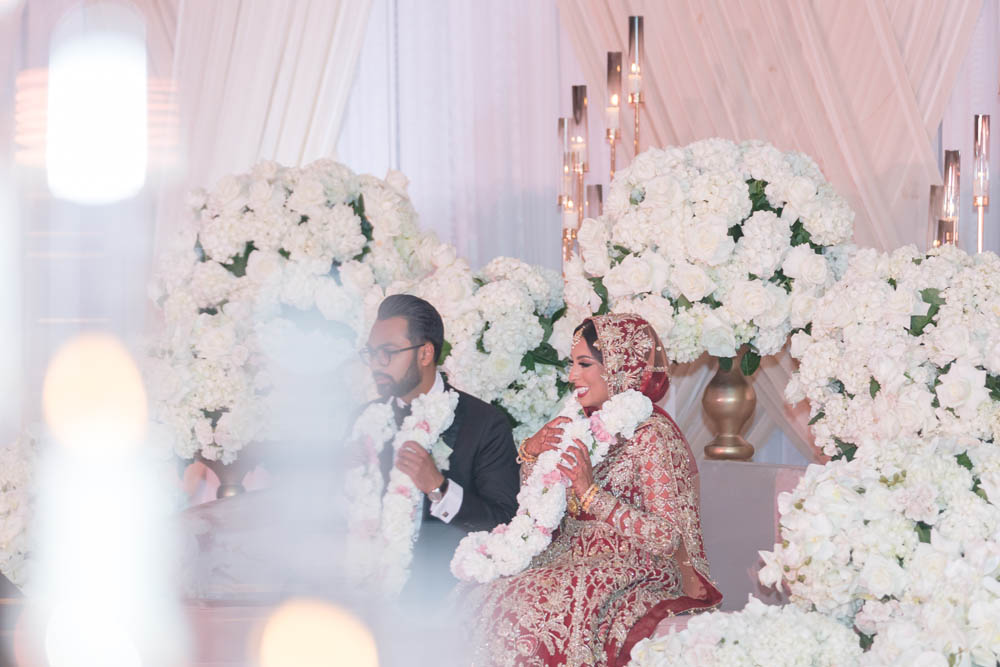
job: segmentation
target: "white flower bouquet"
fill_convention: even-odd
[[[567,305],[585,313],[612,311],[638,313],[652,324],[664,342],[670,360],[686,363],[706,351],[726,366],[744,344],[749,345],[740,365],[746,375],[753,373],[762,357],[779,352],[792,331],[809,323],[815,299],[841,275],[846,245],[852,236],[853,212],[825,179],[813,161],[801,153],[783,153],[771,145],[757,141],[738,144],[722,139],[707,139],[681,148],[649,149],[615,175],[601,218],[584,220],[578,238],[583,263],[567,272]]]
[[[984,441],[1000,442],[1000,258],[989,252],[973,257],[952,246],[943,246],[924,255],[910,245],[885,255],[866,248],[851,257],[847,274],[817,301],[811,325],[792,337],[791,353],[800,363],[784,392],[789,403],[809,398],[816,443],[829,455],[837,456],[874,443],[901,437],[971,436]]]
[[[184,221],[160,257],[151,296],[163,314],[163,326],[150,343],[146,370],[158,432],[182,459],[200,455],[230,463],[250,441],[270,438],[268,394],[273,384],[265,361],[274,352],[307,343],[324,352],[316,361],[327,359],[334,365],[353,353],[360,336],[365,335],[382,295],[380,286],[420,276],[430,268],[429,250],[437,246],[436,238],[419,233],[401,175],[390,173],[386,180],[357,175],[336,161],[320,160],[299,169],[264,161],[246,173],[224,177],[211,192],[195,191],[188,199],[194,220]],[[311,320],[311,332],[302,331],[302,321]]]

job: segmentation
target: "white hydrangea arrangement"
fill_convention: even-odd
[[[849,667],[860,665],[862,653],[855,634],[849,628],[822,614],[805,611],[793,605],[770,606],[751,596],[744,609],[738,612],[717,612],[692,616],[685,629],[659,637],[643,639],[632,649],[630,667],[800,667],[804,666],[827,667]]]
[[[811,158],[796,152],[785,153],[760,140],[737,143],[721,139],[706,139],[681,148],[651,149],[638,156],[627,168],[616,173],[601,218],[584,220],[578,238],[583,263],[569,272],[566,299],[569,308],[588,314],[605,310],[638,313],[652,324],[665,343],[670,360],[687,363],[706,351],[728,365],[744,344],[749,345],[740,366],[748,376],[757,368],[761,357],[779,352],[791,332],[808,324],[815,301],[843,272],[843,256],[853,232],[854,215],[844,199],[833,190]]]
[[[762,583],[786,586],[794,601],[854,625],[867,649],[863,664],[943,664],[995,665],[1000,657],[1000,384],[1000,260],[990,252],[971,257],[953,246],[944,246],[924,254],[909,246],[883,255],[867,248],[851,258],[846,276],[818,301],[811,326],[793,336],[791,353],[801,361],[785,392],[790,401],[809,398],[817,444],[835,459],[824,466],[811,466],[794,492],[778,497],[783,540],[763,556]]]
[[[465,261],[457,258],[452,246],[442,244],[434,256],[434,271],[414,282],[393,284],[388,291],[412,293],[432,303],[443,316],[446,338],[442,368],[451,384],[503,410],[514,425],[515,441],[533,435],[559,408],[561,399],[568,390],[564,361],[552,344],[553,328],[564,316],[561,277],[557,272],[529,265],[517,259],[501,257],[491,261],[476,275]]]
[[[791,355],[799,360],[799,368],[785,388],[786,399],[792,403],[809,398],[816,443],[830,456],[876,441],[900,437],[969,436],[1000,444],[1000,258],[990,252],[972,256],[949,244],[923,255],[911,245],[886,254],[866,249],[852,256],[846,276],[817,301],[811,326],[792,336]]]
[[[146,371],[154,405],[157,432],[182,459],[199,455],[229,463],[249,441],[281,439],[271,415],[282,411],[268,399],[274,381],[265,362],[290,346],[323,350],[311,360],[330,364],[329,372],[344,372],[338,365],[364,343],[379,304],[387,294],[409,292],[428,299],[443,315],[447,339],[443,368],[452,384],[502,408],[513,421],[519,439],[531,434],[556,410],[567,388],[563,361],[549,342],[555,321],[564,313],[559,273],[507,258],[494,259],[478,275],[446,244],[419,230],[415,212],[405,192],[406,178],[392,171],[385,180],[355,174],[337,162],[323,159],[301,168],[288,168],[266,161],[246,173],[223,178],[212,192],[195,191],[188,200],[195,219],[169,238],[151,293],[163,315],[164,325],[150,345]]]
[[[19,434],[14,441],[0,445],[0,572],[17,586],[23,586],[28,582],[31,550],[31,533],[30,528],[34,505],[34,467],[38,459],[37,440],[31,429]]]
[[[829,616],[857,629],[866,648],[866,664],[914,664],[918,655],[935,654],[939,664],[995,665],[1000,658],[1000,501],[1000,448],[975,438],[904,438],[858,449],[854,459],[841,458],[823,466],[811,465],[795,490],[778,496],[782,541],[770,552],[761,552],[765,565],[759,576],[764,585],[784,585],[795,603]]]
[[[301,168],[287,168],[266,160],[247,173],[225,176],[211,192],[194,191],[187,200],[194,219],[183,224],[169,240],[166,252],[161,256],[151,295],[163,314],[163,326],[150,345],[146,370],[159,433],[183,459],[196,455],[229,463],[248,442],[268,438],[268,390],[273,386],[264,362],[269,350],[286,344],[305,318],[318,323],[308,337],[335,362],[354,352],[381,299],[380,286],[426,273],[438,240],[417,230],[415,213],[405,191],[406,178],[391,172],[386,180],[354,174],[345,166],[324,158]]]

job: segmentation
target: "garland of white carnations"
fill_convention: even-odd
[[[448,471],[451,449],[440,436],[452,425],[458,400],[458,392],[449,391],[424,394],[411,401],[411,412],[397,430],[392,406],[388,403],[373,403],[364,410],[353,427],[352,441],[360,447],[364,463],[348,471],[345,487],[348,504],[347,566],[349,575],[355,581],[390,595],[397,594],[408,580],[413,548],[422,519],[423,494],[406,474],[393,467],[383,495],[383,479],[378,457],[384,446],[391,441],[395,453],[405,442],[414,441],[429,452],[439,470]]]
[[[566,488],[570,483],[557,467],[568,448],[578,439],[588,449],[592,466],[599,465],[618,438],[632,438],[637,427],[653,413],[652,403],[646,396],[634,390],[627,390],[608,399],[600,410],[587,418],[574,395],[568,398],[558,416],[570,418],[569,422],[562,424],[562,433],[557,448],[541,453],[518,495],[518,511],[510,523],[499,525],[491,531],[479,531],[468,534],[460,543],[451,564],[451,571],[461,580],[484,583],[520,572],[550,543],[553,530],[558,527],[566,512]]]
[[[778,353],[793,330],[809,324],[815,301],[843,272],[845,250],[853,232],[853,212],[808,156],[795,152],[783,152],[762,141],[735,142],[709,138],[681,148],[651,149],[637,156],[628,167],[616,173],[601,218],[584,220],[578,238],[582,259],[567,267],[566,303],[578,316],[610,311],[639,313],[658,331],[671,361],[688,362],[707,351],[726,367],[745,343],[749,348],[740,361],[746,375],[754,373],[762,357]]]
[[[855,634],[847,627],[822,614],[805,611],[793,605],[770,606],[751,596],[743,610],[737,612],[700,614],[692,616],[684,630],[663,636],[644,639],[635,645],[631,653],[630,667],[663,667],[669,665],[677,667],[853,667],[860,664],[862,653]]]

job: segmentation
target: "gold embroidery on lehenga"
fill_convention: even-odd
[[[607,645],[622,646],[631,627],[660,601],[681,596],[681,576],[673,553],[683,539],[689,554],[702,554],[696,485],[687,483],[690,451],[671,421],[655,413],[638,431],[632,440],[615,445],[605,461],[595,469],[595,482],[601,488],[584,520],[566,517],[552,543],[523,573],[465,592],[475,602],[478,645],[477,663],[501,666],[555,664],[545,660],[550,656],[563,656],[566,665],[605,665]],[[701,572],[708,573],[701,563],[695,563]]]

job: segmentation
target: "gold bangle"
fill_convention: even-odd
[[[524,439],[521,443],[518,448],[518,456],[516,462],[519,464],[528,463],[532,463],[536,461],[538,457],[528,454],[524,449],[528,439]]]
[[[599,490],[598,484],[592,484],[585,493],[581,501],[581,507],[584,512],[589,512],[590,506]]]
[[[573,489],[569,489],[566,496],[567,504],[567,510],[571,515],[575,517],[579,514],[580,508],[578,499],[574,490]]]

